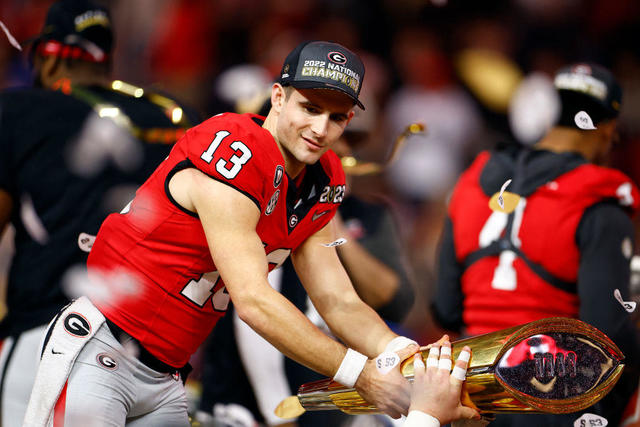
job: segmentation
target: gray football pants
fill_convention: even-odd
[[[147,426],[170,427],[188,427],[187,402],[184,388],[180,377],[165,373],[159,373],[144,365],[127,351],[127,338],[121,343],[116,340],[105,322],[83,348],[75,361],[68,379],[64,409],[64,427],[114,427],[118,426],[137,427]]]
[[[6,338],[2,343],[0,355],[0,427],[21,427],[29,400],[30,395],[35,379],[40,353],[40,349],[47,325],[43,325],[22,333],[17,338],[11,337]]]

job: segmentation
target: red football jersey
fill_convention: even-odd
[[[565,282],[576,283],[580,257],[575,238],[576,232],[585,209],[601,201],[612,199],[633,211],[637,209],[640,196],[637,189],[628,177],[619,171],[590,164],[583,164],[538,188],[530,195],[522,198],[514,214],[511,242],[525,254],[530,261],[541,266],[549,273]],[[505,249],[497,256],[486,256],[471,264],[464,272],[461,279],[464,298],[463,320],[470,336],[485,333],[547,317],[558,316],[578,318],[578,294],[565,291],[546,282],[511,250]],[[453,224],[453,235],[457,261],[461,263],[472,253],[504,235],[507,224],[507,213],[493,212],[489,207],[489,196],[484,193],[480,185],[480,176],[490,156],[486,151],[480,155],[458,181],[449,206],[449,215]]]
[[[168,191],[169,179],[177,172],[186,168],[196,168],[209,176],[242,192],[259,207],[261,214],[256,230],[263,243],[271,269],[280,264],[308,237],[326,225],[334,215],[344,195],[345,179],[339,158],[329,150],[316,164],[306,166],[300,188],[284,173],[284,160],[271,133],[262,127],[262,117],[226,113],[214,117],[191,129],[176,144],[168,157],[139,189],[134,200],[122,213],[109,215],[100,229],[88,260],[89,271],[94,280],[114,279],[123,273],[134,279],[137,290],[131,295],[114,301],[96,300],[95,304],[105,316],[141,342],[146,349],[163,362],[175,367],[183,366],[225,312],[229,298],[212,259],[201,223],[195,214],[180,207],[171,197]]]

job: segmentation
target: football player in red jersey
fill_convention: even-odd
[[[433,305],[434,318],[447,329],[472,335],[485,333],[547,317],[559,316],[579,318],[606,333],[622,350],[626,357],[627,373],[609,396],[587,412],[596,412],[608,418],[610,425],[616,425],[631,389],[637,385],[638,354],[636,332],[626,311],[613,295],[617,288],[624,299],[629,299],[630,259],[633,253],[633,227],[630,217],[638,208],[640,194],[631,179],[619,171],[603,166],[616,137],[616,123],[621,101],[621,88],[608,70],[593,64],[576,64],[559,70],[553,82],[561,100],[561,115],[557,124],[533,147],[503,146],[492,152],[482,152],[461,176],[451,197],[441,245],[436,295]],[[513,421],[498,416],[495,425],[568,425],[580,415],[563,416],[525,416]],[[507,190],[521,197],[512,213],[490,209],[489,200],[508,179],[513,179]]]
[[[317,41],[300,44],[285,60],[279,82],[272,85],[272,107],[266,118],[228,113],[215,116],[188,131],[147,181],[139,189],[134,200],[120,213],[110,215],[103,223],[89,257],[88,268],[96,286],[106,283],[110,294],[84,296],[60,313],[50,329],[25,422],[62,418],[65,426],[88,425],[92,422],[114,425],[188,426],[183,384],[175,380],[232,300],[238,315],[287,356],[341,383],[354,387],[368,400],[395,418],[407,413],[410,387],[398,370],[382,376],[371,359],[384,351],[397,351],[403,360],[418,350],[418,346],[408,338],[396,336],[372,310],[358,298],[336,254],[331,221],[344,194],[345,180],[339,159],[330,149],[353,115],[354,104],[363,107],[358,98],[365,69],[357,56],[339,44]],[[327,337],[267,282],[267,272],[290,256],[311,299],[332,330],[351,349]]]

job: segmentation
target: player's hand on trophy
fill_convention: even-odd
[[[368,402],[375,405],[383,412],[395,419],[407,414],[410,402],[410,384],[400,372],[400,362],[410,357],[419,350],[419,345],[411,344],[406,347],[395,352],[398,357],[391,357],[396,361],[389,365],[392,369],[388,370],[383,365],[384,360],[380,359],[387,353],[383,353],[376,359],[372,359],[368,360],[355,385],[356,389],[363,398]]]
[[[423,361],[421,352],[414,355],[414,381],[410,396],[411,400],[410,411],[417,410],[428,414],[438,419],[442,426],[458,419],[480,419],[480,415],[476,410],[462,405],[460,400],[462,386],[471,354],[471,350],[468,346],[464,347],[459,356],[452,371],[451,346],[448,338],[444,337],[439,341],[431,345],[426,365]]]

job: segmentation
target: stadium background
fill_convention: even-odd
[[[555,101],[549,94],[549,77],[564,63],[585,60],[598,62],[612,69],[625,89],[620,124],[621,138],[611,163],[640,182],[640,61],[637,33],[640,28],[640,2],[633,0],[499,0],[488,2],[452,0],[188,0],[101,1],[112,10],[116,42],[113,64],[113,77],[169,93],[200,111],[204,118],[245,104],[261,94],[277,74],[286,53],[303,39],[325,39],[340,42],[362,55],[367,66],[363,94],[366,111],[356,123],[367,135],[367,142],[356,152],[361,159],[383,161],[397,135],[412,122],[426,123],[428,133],[408,139],[398,161],[382,175],[357,178],[352,189],[364,197],[382,197],[393,206],[413,271],[417,299],[403,328],[422,343],[439,336],[427,312],[434,281],[434,261],[448,194],[460,172],[478,151],[515,138],[530,143],[552,122]],[[21,43],[39,32],[51,0],[0,0],[0,19]],[[0,89],[31,84],[27,59],[0,34]],[[0,254],[0,268],[6,268],[10,253],[5,243]]]

